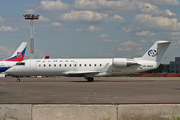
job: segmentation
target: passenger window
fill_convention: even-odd
[[[71,63],[69,66],[71,67]]]
[[[61,67],[61,64],[59,64],[59,67]]]
[[[39,64],[39,67],[41,67],[41,64]]]
[[[93,65],[96,66],[96,64]]]
[[[73,65],[76,67],[76,64]]]
[[[44,66],[45,67],[46,67],[45,63]]]
[[[81,64],[78,65],[81,67]]]
[[[66,63],[65,66],[66,68]]]
[[[56,67],[56,64],[54,64],[54,67]]]
[[[86,66],[86,65],[87,64],[83,65]]]
[[[91,64],[88,65],[91,66]]]
[[[102,66],[102,64],[99,65]]]
[[[49,64],[49,67],[51,67],[51,64]]]

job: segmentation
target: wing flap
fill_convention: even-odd
[[[94,75],[101,73],[97,71],[72,71],[70,72],[66,72],[66,76],[67,75],[70,77],[91,77],[96,76]]]
[[[93,77],[98,74],[104,72],[106,72],[108,68],[109,64],[108,62],[101,71],[70,71],[63,73],[66,75],[70,77]]]

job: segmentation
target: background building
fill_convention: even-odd
[[[170,73],[180,73],[179,69],[180,67],[180,57],[175,57],[175,61],[170,61]]]
[[[154,73],[169,73],[170,71],[170,67],[169,66],[171,65],[167,64],[160,64],[158,68],[156,69],[143,72],[144,73],[151,73],[149,74]]]

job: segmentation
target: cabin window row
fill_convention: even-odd
[[[49,67],[53,66],[52,64],[46,65],[48,64],[43,64],[44,67],[49,66]],[[88,64],[84,64],[85,67],[88,66],[90,67],[94,65]],[[67,68],[68,64],[64,64],[65,68],[66,66]],[[84,66],[81,64],[79,64],[79,67]],[[59,67],[63,66],[61,65],[63,64],[59,64]],[[76,65],[78,64],[74,64],[74,67],[78,66]],[[98,64],[94,64],[95,68],[97,65]],[[102,65],[103,64],[99,64],[100,68]],[[58,66],[55,64],[54,64],[54,67]],[[69,67],[73,66],[70,64],[69,64]],[[41,67],[41,64],[39,64],[39,67]]]

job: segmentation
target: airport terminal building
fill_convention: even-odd
[[[175,57],[175,61],[170,61],[170,73],[180,73],[180,57]]]

